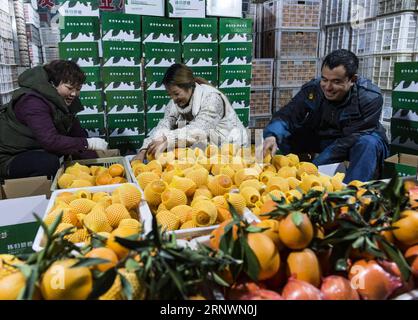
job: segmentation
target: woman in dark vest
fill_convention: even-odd
[[[96,150],[107,150],[107,144],[105,140],[98,138],[88,138],[75,115],[83,109],[78,97],[81,87],[85,80],[85,75],[78,65],[72,61],[55,60],[44,66],[37,66],[24,72],[19,76],[18,81],[20,88],[15,91],[10,102],[1,108],[0,113],[0,178],[17,178],[46,175],[47,176],[54,176],[59,167],[59,157],[71,155],[75,159],[97,158]]]

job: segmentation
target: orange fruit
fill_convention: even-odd
[[[115,237],[119,237],[124,238],[131,236],[137,233],[136,230],[129,228],[117,228],[112,232],[106,243],[106,246],[115,252],[119,259],[123,258],[129,253],[129,249],[126,248],[116,242]]]
[[[280,221],[279,230],[280,239],[284,245],[291,249],[303,249],[307,247],[313,238],[314,232],[312,224],[310,220],[307,215],[299,212],[292,212],[286,216],[286,218]],[[301,222],[297,226],[293,220],[297,215],[301,215]]]
[[[418,211],[410,210],[406,210],[401,213],[401,218],[397,221],[391,225],[398,228],[392,231],[396,239],[401,243],[405,245],[410,246],[418,244]]]
[[[101,248],[95,248],[88,252],[85,256],[85,257],[90,258],[97,258],[104,259],[110,261],[107,263],[103,263],[95,266],[95,269],[100,270],[98,271],[104,272],[114,267],[115,267],[118,262],[118,258],[115,252],[112,250],[108,248],[104,247],[99,247]]]
[[[18,297],[21,292],[24,288],[26,284],[26,279],[22,273],[20,272],[15,272],[13,273],[8,275],[0,279],[0,300],[17,300]]]
[[[107,185],[112,184],[112,176],[108,173],[104,173],[99,175],[96,177],[96,185]]]
[[[272,219],[268,219],[260,222],[256,224],[257,227],[264,228],[269,228],[261,233],[266,234],[274,243],[279,250],[283,249],[283,245],[280,240],[279,233],[279,221]]]
[[[280,265],[280,257],[277,248],[273,242],[269,237],[264,234],[260,233],[249,233],[247,237],[248,244],[253,251],[258,260],[260,269],[259,268],[258,280],[265,280],[271,278],[278,272]]]
[[[287,259],[287,270],[289,276],[294,276],[296,279],[308,282],[316,287],[319,287],[321,282],[321,275],[320,266],[317,258],[314,252],[307,248],[302,251],[295,251],[290,253]]]
[[[277,204],[275,201],[271,200],[267,200],[267,201],[263,203],[263,204],[260,208],[260,219],[262,220],[269,219],[269,216],[263,216],[261,215],[269,213],[277,209]]]
[[[416,245],[409,248],[408,249],[405,253],[405,257],[411,267],[412,272],[415,278],[418,280],[418,245]]]
[[[124,166],[120,164],[114,164],[110,166],[108,170],[109,174],[113,177],[118,177],[118,176],[122,177],[124,175],[125,171]]]
[[[220,242],[223,235],[225,231],[225,227],[232,221],[231,219],[223,222],[214,230],[211,233],[210,243],[210,247],[214,249],[219,249]],[[233,228],[233,237],[235,241],[239,237],[237,233],[238,229],[236,225],[234,225]]]
[[[115,176],[117,177],[113,177],[111,183],[112,184],[120,184],[125,183],[127,182],[126,178],[119,176]]]

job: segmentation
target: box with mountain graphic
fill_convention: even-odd
[[[205,16],[206,3],[205,0],[167,0],[167,6],[168,16],[171,18],[204,18]]]
[[[128,128],[138,128],[142,130],[144,130],[144,113],[125,113],[117,112],[115,113],[111,113],[107,114],[107,126],[109,129]]]
[[[156,17],[142,17],[142,39],[143,43],[155,42],[160,43],[179,43],[180,37],[180,24],[179,20],[175,19],[164,18]]]
[[[418,82],[418,61],[416,62],[398,62],[394,64],[394,84],[395,86],[402,81],[412,82]]]
[[[219,43],[220,59],[220,65],[244,65],[251,64],[252,60],[252,45],[251,41],[246,43]]]
[[[219,88],[236,87],[245,87],[250,86],[251,82],[252,65],[232,65],[228,66],[219,66]]]
[[[142,54],[141,49],[141,42],[113,41],[102,41],[103,51],[103,67],[112,66],[135,67],[140,67]]]
[[[104,111],[104,101],[102,91],[81,91],[80,94],[79,98],[82,105],[83,105],[84,109],[83,111],[78,113],[78,115],[83,115],[92,114],[103,113]]]
[[[181,63],[181,58],[182,52],[180,43],[175,44],[171,43],[146,43],[144,46],[145,67],[168,67],[175,63]]]
[[[140,83],[142,78],[141,75],[141,67],[134,67],[112,66],[108,67],[103,67],[102,70],[103,81],[105,85],[105,90],[110,90],[109,86],[114,83],[113,87],[120,87],[120,83],[124,83],[130,88],[132,88],[132,85],[139,86],[140,89]],[[129,90],[131,89],[126,89],[118,88],[121,90]]]
[[[190,67],[197,66],[203,67],[216,66],[218,65],[218,43],[183,43],[183,60],[186,65]]]
[[[165,15],[164,0],[125,0],[125,13],[146,16],[158,16],[162,17]]]
[[[59,53],[60,59],[67,60],[71,60],[75,62],[82,67],[91,67],[100,65],[99,52],[98,42],[61,42],[58,44],[59,48]]]
[[[141,42],[141,18],[139,15],[131,14],[108,12],[101,12],[102,32],[102,41],[122,41],[137,42]]]
[[[144,92],[141,90],[124,91],[122,90],[111,90],[109,91],[105,91],[105,95],[107,108],[108,113],[144,113]]]
[[[413,150],[418,150],[418,115],[416,112],[408,110],[398,110],[393,116],[391,120],[391,145],[395,145],[399,147],[406,148]]]
[[[217,66],[213,66],[205,67],[207,66],[201,67],[195,67],[193,66],[189,68],[191,68],[193,72],[194,77],[200,77],[205,79],[211,84],[216,87],[217,85],[218,87],[218,68]]]
[[[236,114],[237,112],[238,117],[241,121],[243,123],[244,127],[248,127],[249,123],[249,115],[250,109],[248,108],[237,108],[239,109],[235,109]]]
[[[162,84],[162,81],[166,72],[168,68],[169,67],[145,67],[145,79],[147,87],[147,89],[152,90],[165,90],[165,88]]]
[[[58,9],[58,13],[62,16],[88,16],[99,17],[100,13],[99,6],[101,1],[85,0],[57,0],[60,5]]]
[[[250,101],[251,87],[242,87],[240,88],[226,88],[220,89],[225,95],[228,99],[231,104],[234,108],[249,108],[250,105]]]
[[[219,43],[230,42],[252,42],[253,24],[252,19],[243,19],[225,18],[221,18],[219,22]]]
[[[79,120],[82,127],[86,129],[101,129],[105,128],[105,114],[103,113],[99,113],[95,114],[88,114],[76,115]]]
[[[400,81],[394,88],[392,92],[392,107],[395,109],[407,109],[411,110],[418,111],[418,80],[414,81]]]
[[[101,138],[106,139],[106,132],[107,132],[105,128],[93,128],[88,129],[85,129],[88,135],[88,137],[97,137]]]
[[[100,69],[102,69],[98,66],[96,67],[81,67],[81,68],[84,73],[86,77],[85,83],[90,83],[94,82],[98,83],[101,82],[101,74]]]
[[[128,150],[132,150],[139,149],[142,145],[145,137],[145,133],[143,129],[139,128],[116,128],[118,129],[109,130],[109,149],[119,149],[122,154]]]
[[[182,18],[182,43],[218,43],[218,22],[217,18],[206,18],[202,19],[198,18]]]
[[[147,113],[151,112],[152,113],[164,113],[165,109],[171,99],[165,90],[150,90],[148,89],[146,93],[146,101]]]
[[[146,115],[146,122],[147,130],[147,134],[154,128],[156,127],[161,119],[164,118],[164,113],[159,113],[161,112],[155,113],[149,113],[149,111]]]
[[[59,18],[60,30],[60,38],[61,42],[94,42],[100,39],[99,17],[77,16],[64,16]]]
[[[101,91],[103,87],[102,82],[87,82],[86,80],[82,86],[80,92],[86,92]]]

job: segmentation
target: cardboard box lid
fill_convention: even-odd
[[[0,201],[0,227],[4,226],[20,224],[36,221],[33,215],[34,213],[42,218],[48,205],[48,201],[45,195],[41,195],[39,196],[25,197],[14,199],[8,199]]]
[[[384,160],[388,163],[398,164],[402,164],[411,166],[418,167],[418,156],[414,155],[399,153],[400,154],[396,154]]]
[[[45,176],[41,176],[37,177],[32,177],[16,179],[9,179],[4,181],[4,185],[2,187],[6,199],[26,197],[42,195],[49,198],[51,194],[50,189],[52,181]]]

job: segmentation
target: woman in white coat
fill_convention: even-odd
[[[164,117],[150,133],[149,137],[145,139],[143,145],[135,158],[143,161],[147,153],[152,156],[169,149],[196,145],[205,146],[208,142],[219,145],[226,143],[232,143],[240,145],[246,145],[248,141],[247,132],[230,103],[225,95],[211,85],[204,79],[194,77],[191,69],[183,64],[175,64],[168,68],[162,82],[171,98],[167,106]]]

